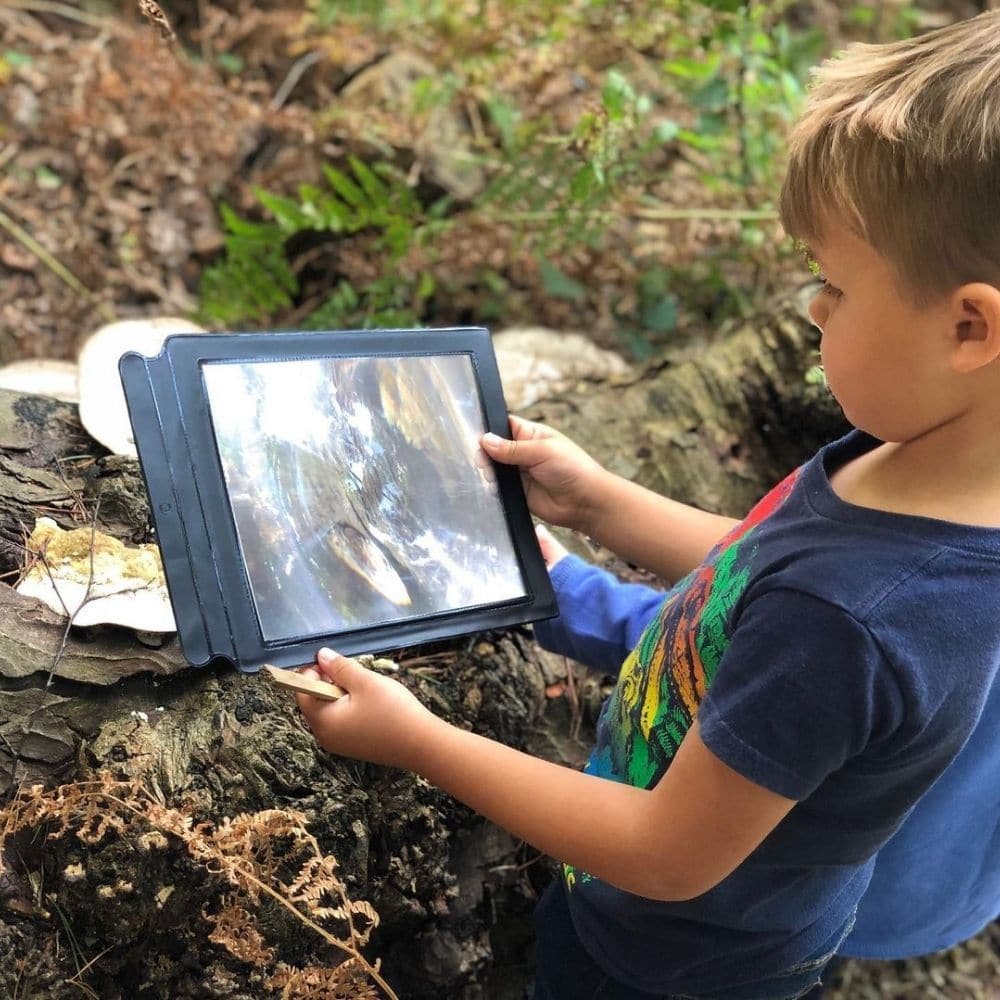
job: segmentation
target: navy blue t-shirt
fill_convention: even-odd
[[[1000,663],[1000,619],[995,610],[1000,584],[1000,531],[860,508],[839,500],[829,484],[827,473],[879,443],[857,432],[827,448],[773,490],[710,554],[706,562],[673,588],[623,666],[614,692],[603,710],[588,772],[646,788],[657,784],[697,714],[703,740],[714,754],[745,777],[799,803],[737,871],[701,897],[676,904],[647,900],[567,867],[565,874],[574,924],[589,953],[616,979],[649,992],[699,993],[765,977],[803,960],[845,926],[871,875],[873,855],[960,750],[973,730],[994,685]],[[544,646],[545,624],[536,629]]]

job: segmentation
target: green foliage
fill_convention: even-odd
[[[429,24],[437,26],[449,22],[450,17],[455,16],[452,5],[442,0],[395,0],[389,4],[382,0],[311,0],[309,8],[317,24],[325,28],[334,26],[345,21],[359,21],[380,30],[389,30]]]
[[[325,186],[301,184],[294,198],[256,190],[265,221],[242,219],[224,207],[225,259],[206,271],[202,284],[202,317],[215,324],[266,323],[294,309],[305,326],[411,325],[440,316],[440,305],[457,296],[483,321],[509,322],[513,303],[526,302],[520,262],[535,260],[537,289],[566,315],[592,315],[597,287],[581,276],[581,262],[614,259],[640,219],[671,217],[669,170],[678,155],[699,166],[706,219],[718,218],[729,205],[740,222],[696,259],[666,267],[647,257],[622,261],[621,271],[633,285],[605,302],[630,350],[641,357],[692,317],[712,320],[751,312],[755,298],[734,282],[734,262],[753,280],[777,257],[771,236],[785,130],[801,104],[807,70],[825,51],[820,32],[793,30],[785,17],[793,0],[635,0],[626,6],[605,0],[511,0],[464,5],[435,0],[309,0],[312,33],[333,38],[348,29],[375,37],[387,49],[409,45],[432,57],[438,71],[417,82],[393,110],[401,120],[420,123],[440,109],[475,109],[478,127],[461,154],[485,174],[485,188],[463,205],[445,197],[426,207],[391,162],[396,141],[380,137],[377,123],[361,139],[367,147],[384,150],[373,164],[352,157],[343,169],[325,168]],[[322,300],[294,252],[298,247],[360,238],[379,266],[374,278],[335,273]],[[543,80],[569,80],[573,92],[557,103],[529,98]],[[462,233],[471,252],[457,265],[437,240],[444,232]],[[475,242],[487,231],[499,234],[495,249]],[[588,63],[585,52],[603,45],[609,54]],[[318,120],[344,122],[332,108]]]
[[[785,0],[777,3],[713,3],[709,5],[720,10],[700,37],[686,39],[690,52],[672,58],[663,64],[663,71],[673,77],[697,113],[694,124],[678,133],[680,141],[708,155],[710,167],[703,175],[707,184],[727,184],[768,200],[777,188],[782,168],[782,146],[788,123],[796,116],[805,96],[804,83],[808,70],[823,53],[827,43],[820,31],[793,32],[781,17],[792,4]]]
[[[215,63],[226,73],[232,75],[237,75],[243,72],[246,67],[246,62],[242,57],[234,53],[226,52],[220,52],[215,55]]]
[[[865,29],[872,40],[884,40],[903,39],[912,36],[920,22],[920,10],[914,5],[891,5],[881,4],[874,6],[858,4],[851,7],[847,12],[848,21],[854,26]]]
[[[659,266],[654,266],[642,274],[638,282],[639,318],[643,328],[659,335],[670,333],[676,328],[678,317],[678,297],[672,290],[672,274],[667,270]]]
[[[309,184],[299,185],[297,198],[283,197],[255,188],[255,196],[274,221],[256,222],[241,218],[228,206],[222,205],[222,218],[226,231],[224,260],[206,269],[201,282],[201,319],[210,324],[230,327],[248,321],[261,323],[293,305],[300,284],[287,257],[289,241],[302,234],[355,234],[367,231],[377,234],[373,247],[382,260],[383,274],[360,292],[343,280],[305,324],[314,328],[354,325],[406,325],[416,322],[421,304],[433,293],[434,283],[430,274],[421,275],[412,289],[394,273],[394,265],[430,232],[440,230],[441,223],[426,211],[410,187],[386,164],[371,167],[351,156],[348,172],[326,165],[323,169],[328,189]]]
[[[619,327],[619,341],[636,360],[643,361],[651,356],[656,346],[669,337],[677,328],[680,316],[681,300],[673,288],[677,276],[676,272],[655,264],[640,273],[636,286],[637,302],[633,311],[618,311]]]
[[[806,372],[804,377],[807,384],[827,386],[827,382],[825,372],[821,365],[812,365]]]
[[[608,70],[600,91],[600,102],[582,113],[570,133],[553,134],[547,121],[524,122],[510,105],[495,97],[486,107],[501,136],[506,156],[503,163],[493,163],[493,179],[477,203],[477,209],[518,226],[522,235],[541,252],[552,253],[582,243],[598,247],[616,202],[631,183],[641,181],[642,168],[652,153],[677,132],[676,123],[664,119],[647,128],[653,103],[649,96],[639,93],[619,69]]]
[[[207,268],[202,274],[200,291],[201,299],[199,319],[208,324],[229,327],[238,325],[246,320],[261,321],[291,306],[298,284],[284,253],[284,239],[279,225],[272,223],[256,223],[240,218],[227,204],[221,206],[222,220],[226,230],[224,261]]]
[[[539,271],[544,290],[552,297],[565,299],[576,302],[583,302],[586,298],[587,292],[584,286],[567,275],[549,260],[542,257],[539,262]]]

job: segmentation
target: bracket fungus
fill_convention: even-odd
[[[55,612],[70,617],[74,625],[113,624],[130,628],[139,633],[164,633],[177,631],[168,594],[158,547],[152,543],[129,548],[117,539],[88,527],[64,531],[50,517],[37,518],[26,546],[33,557],[23,578],[15,588],[20,594],[40,600]]]
[[[30,394],[47,396],[66,402],[75,403],[79,402],[78,379],[78,365],[74,362],[50,359],[29,359],[12,362],[0,368],[0,388]]]
[[[151,357],[158,354],[166,337],[176,333],[207,333],[204,329],[184,319],[164,317],[118,321],[99,328],[84,343],[79,353],[80,420],[89,434],[115,454],[135,458],[137,454],[118,368],[118,361],[124,353],[135,351]]]

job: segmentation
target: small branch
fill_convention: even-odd
[[[105,955],[114,947],[110,945],[92,959],[85,964],[71,979],[66,980],[67,984],[78,985],[75,981],[79,979],[87,970]]]
[[[576,684],[573,665],[568,657],[563,658],[567,673],[567,693],[571,711],[570,736],[574,741],[578,739],[582,725],[582,706]]]
[[[735,103],[736,129],[738,140],[738,157],[741,165],[743,193],[749,198],[755,176],[749,149],[749,127],[746,110],[746,89],[749,70],[750,47],[748,38],[744,37],[740,46],[739,65],[736,84],[736,99]],[[752,28],[750,8],[743,8],[741,27],[748,36]]]
[[[61,280],[77,293],[87,300],[95,301],[94,293],[88,288],[64,265],[48,251],[8,214],[0,208],[0,228],[4,229],[26,249],[36,257]],[[104,318],[110,321],[115,318],[112,310],[105,303],[99,303],[98,310]]]
[[[608,212],[594,213],[593,218],[605,221],[628,217],[660,221],[685,220],[749,221],[775,221],[779,219],[778,212],[771,210],[694,208],[690,209],[658,208],[638,208],[619,212]],[[508,213],[503,216],[503,221],[547,221],[556,217],[559,213],[540,211],[536,212]]]
[[[58,277],[79,294],[87,298],[93,298],[93,293],[62,264],[23,228],[0,208],[0,226],[4,229],[52,271]]]
[[[206,4],[205,0],[197,0],[197,8],[199,32],[199,37],[202,59],[207,65],[211,65],[214,61],[214,55],[211,42],[207,30]]]
[[[321,60],[322,54],[315,50],[306,53],[293,64],[272,99],[269,106],[271,111],[276,111],[281,108],[305,72],[312,66]]]
[[[45,686],[46,690],[51,687],[52,682],[67,645],[71,629],[80,611],[91,599],[91,590],[94,579],[94,560],[96,536],[96,529],[101,499],[100,493],[96,499],[91,525],[91,535],[89,557],[89,572],[83,598],[74,611],[69,613],[61,595],[56,586],[47,562],[44,563],[54,590],[68,616],[60,644],[47,677]]]
[[[106,29],[114,23],[108,19],[99,17],[66,3],[57,2],[57,0],[4,0],[4,6],[32,13],[52,14],[73,21],[93,27]]]
[[[639,208],[628,214],[638,218],[653,220],[668,220],[687,219],[731,221],[777,221],[780,217],[777,211],[752,209],[718,209],[706,208],[684,209],[662,208]]]
[[[156,0],[138,0],[138,5],[140,12],[158,31],[162,39],[170,44],[176,42],[176,36],[167,16]]]
[[[44,688],[45,692],[50,688],[64,654],[75,619],[79,612],[89,601],[94,578],[94,562],[96,529],[102,494],[99,494],[96,500],[91,524],[90,557],[88,578],[83,599],[74,611],[70,612],[57,586],[44,552],[32,553],[40,558],[53,588],[67,618],[61,639],[48,673]],[[15,766],[23,760],[22,749],[31,732],[35,720],[44,707],[44,694],[42,701],[30,714],[13,762]],[[24,545],[25,552],[32,552]]]

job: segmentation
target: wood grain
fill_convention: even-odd
[[[344,689],[336,685],[304,676],[292,670],[279,668],[265,664],[262,668],[272,682],[287,689],[307,694],[320,700],[335,701],[347,694]]]

